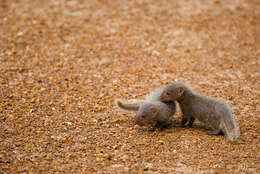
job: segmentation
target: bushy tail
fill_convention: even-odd
[[[238,126],[231,112],[230,115],[226,115],[223,117],[222,118],[223,126],[225,134],[225,135],[229,141],[233,142],[237,141],[240,135],[240,131]]]
[[[134,103],[129,103],[121,101],[123,100],[118,100],[118,98],[115,102],[118,107],[124,110],[135,111],[137,111],[142,103],[142,101],[138,101]]]

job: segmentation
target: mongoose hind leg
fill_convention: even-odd
[[[190,127],[192,127],[193,123],[194,123],[195,119],[194,117],[190,117],[190,119],[188,125]]]
[[[186,117],[183,115],[181,122],[181,127],[185,127],[187,122],[188,122],[188,117]]]
[[[212,131],[208,131],[207,134],[210,135],[224,135],[224,132],[221,130],[214,130]]]

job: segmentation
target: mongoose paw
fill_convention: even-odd
[[[188,127],[192,128],[194,126],[192,124],[188,124]]]
[[[156,127],[151,127],[153,128],[149,128],[148,131],[150,132],[154,132],[156,129]]]
[[[182,124],[181,122],[180,127],[183,128],[187,127],[187,125],[186,124]]]

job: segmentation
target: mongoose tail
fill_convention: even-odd
[[[236,142],[238,139],[240,135],[240,131],[238,126],[234,118],[233,120],[233,115],[231,115],[232,117],[227,117],[226,116],[222,118],[221,123],[224,130],[225,135],[228,140],[232,142]]]
[[[226,137],[229,141],[233,142],[237,141],[240,135],[240,131],[235,119],[230,108],[226,103],[222,103],[222,106],[217,107],[216,111],[220,116],[221,114],[220,123],[220,129],[223,130],[224,133]]]
[[[139,102],[131,103],[124,102],[121,100],[116,100],[115,102],[118,107],[123,110],[134,111],[138,111],[139,108],[142,103],[143,102]]]

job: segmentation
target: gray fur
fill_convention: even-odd
[[[213,130],[210,134],[215,134],[223,132],[227,138],[227,139],[231,141],[235,141],[239,138],[240,134],[239,128],[237,124],[230,108],[224,101],[218,100],[197,94],[192,91],[189,87],[182,83],[178,82],[173,82],[166,87],[160,98],[161,101],[169,101],[176,100],[179,104],[180,107],[183,114],[182,123],[183,127],[188,121],[191,127],[195,118],[202,122]],[[183,92],[178,93],[179,89],[180,88],[184,89]]]
[[[121,100],[117,99],[116,101],[116,105],[121,109],[123,110],[138,111],[138,110],[140,106],[143,102],[139,101],[134,103],[127,103]]]
[[[160,101],[159,98],[163,91],[163,89],[157,89],[153,91],[147,96],[146,96],[144,100],[140,100],[136,102],[132,103],[127,102],[123,102],[120,100],[116,100],[116,105],[120,108],[124,110],[135,111],[137,111],[137,115],[135,119],[135,122],[140,125],[150,125],[154,126],[157,124],[163,124],[167,123],[170,117],[173,116],[176,111],[176,102],[174,101],[165,103]],[[156,108],[159,112],[155,114],[157,115],[154,115],[153,110],[150,108]],[[142,114],[146,118],[142,119]]]

